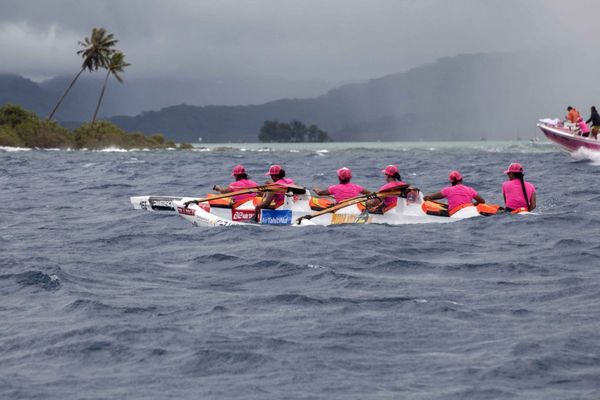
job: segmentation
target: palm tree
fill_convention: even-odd
[[[77,52],[83,59],[81,69],[77,75],[76,75],[47,118],[47,120],[51,120],[54,115],[66,96],[82,73],[86,70],[91,72],[107,66],[109,57],[115,52],[114,47],[118,43],[113,34],[108,34],[104,28],[93,28],[92,33],[89,37],[84,38],[84,41],[78,43],[85,48]]]
[[[107,72],[101,92],[91,123],[92,126],[94,123],[102,101],[106,86],[110,74],[112,74],[118,82],[122,83],[123,80],[119,73],[123,73],[125,68],[131,65],[125,61],[123,52],[117,51],[110,57],[107,65],[106,66]]]

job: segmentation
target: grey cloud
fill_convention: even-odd
[[[0,52],[11,55],[0,64],[0,72],[17,72],[31,75],[71,73],[79,62],[74,52],[80,39],[89,34],[91,27],[102,26],[115,33],[132,66],[128,74],[139,76],[178,75],[188,77],[224,75],[251,76],[277,76],[289,79],[328,79],[333,80],[366,79],[404,70],[442,56],[470,52],[548,50],[562,54],[566,49],[585,48],[600,31],[596,22],[600,4],[593,0],[560,1],[556,0],[503,1],[483,0],[307,0],[203,1],[179,0],[166,2],[158,0],[53,1],[3,0],[0,18]]]

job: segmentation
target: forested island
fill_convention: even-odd
[[[102,149],[110,147],[116,147],[125,149],[140,148],[178,148],[174,141],[167,141],[160,133],[147,136],[139,132],[127,133],[111,122],[105,121],[97,121],[93,124],[86,122],[71,132],[54,121],[41,120],[36,114],[16,105],[8,104],[0,107],[0,146],[38,148]],[[183,143],[179,148],[187,148],[192,146]]]
[[[45,148],[100,149],[114,147],[126,149],[139,148],[177,148],[176,144],[172,141],[168,141],[160,134],[154,134],[147,136],[139,132],[127,133],[110,121],[95,121],[102,103],[108,80],[111,76],[119,82],[123,82],[122,73],[130,64],[125,61],[125,55],[114,47],[118,42],[113,35],[102,28],[93,28],[91,35],[79,43],[82,49],[77,52],[83,59],[80,69],[46,118],[41,120],[37,114],[18,105],[12,104],[5,104],[0,107],[0,146],[14,147]],[[83,123],[71,132],[52,119],[82,73],[86,71],[91,72],[105,69],[106,73],[92,118],[90,123]],[[183,144],[180,148],[190,148],[190,144]]]
[[[258,138],[262,142],[327,142],[331,140],[327,132],[319,129],[318,126],[314,125],[307,126],[298,120],[294,120],[289,123],[281,122],[274,120],[266,120],[262,126]]]

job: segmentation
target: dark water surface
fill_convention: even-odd
[[[207,152],[60,152],[48,151],[0,152],[0,399],[571,399],[600,399],[600,168],[588,160],[576,161],[548,147],[521,144],[488,148],[401,149],[389,147],[359,149],[248,151],[225,149]],[[352,167],[356,181],[373,190],[382,184],[380,169],[391,162],[399,164],[404,179],[430,193],[444,186],[448,171],[456,168],[489,202],[501,202],[500,188],[507,165],[515,160],[524,163],[528,179],[538,187],[539,215],[483,217],[454,223],[401,226],[269,227],[196,228],[175,215],[134,211],[129,203],[129,195],[201,195],[216,183],[228,183],[231,166],[242,162],[258,181],[271,163],[283,163],[290,177],[305,185],[334,183],[335,168]]]

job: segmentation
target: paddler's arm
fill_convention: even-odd
[[[274,193],[270,192],[266,193],[263,192],[262,202],[255,207],[257,213],[259,209],[264,208],[268,208],[274,196]]]
[[[228,187],[224,188],[218,185],[214,185],[213,187],[213,191],[216,191],[222,194],[229,193],[233,191],[233,190]]]
[[[313,187],[312,191],[316,194],[320,196],[326,196],[330,195],[328,189],[321,189],[317,187]]]
[[[476,195],[474,198],[475,202],[476,201],[475,205],[480,204],[485,203],[485,202],[484,198],[479,195]]]
[[[532,193],[530,204],[530,208],[529,211],[531,211],[535,209],[537,204],[536,203],[536,192]]]
[[[446,197],[440,192],[436,192],[436,193],[424,196],[423,200],[426,201],[442,199]]]

